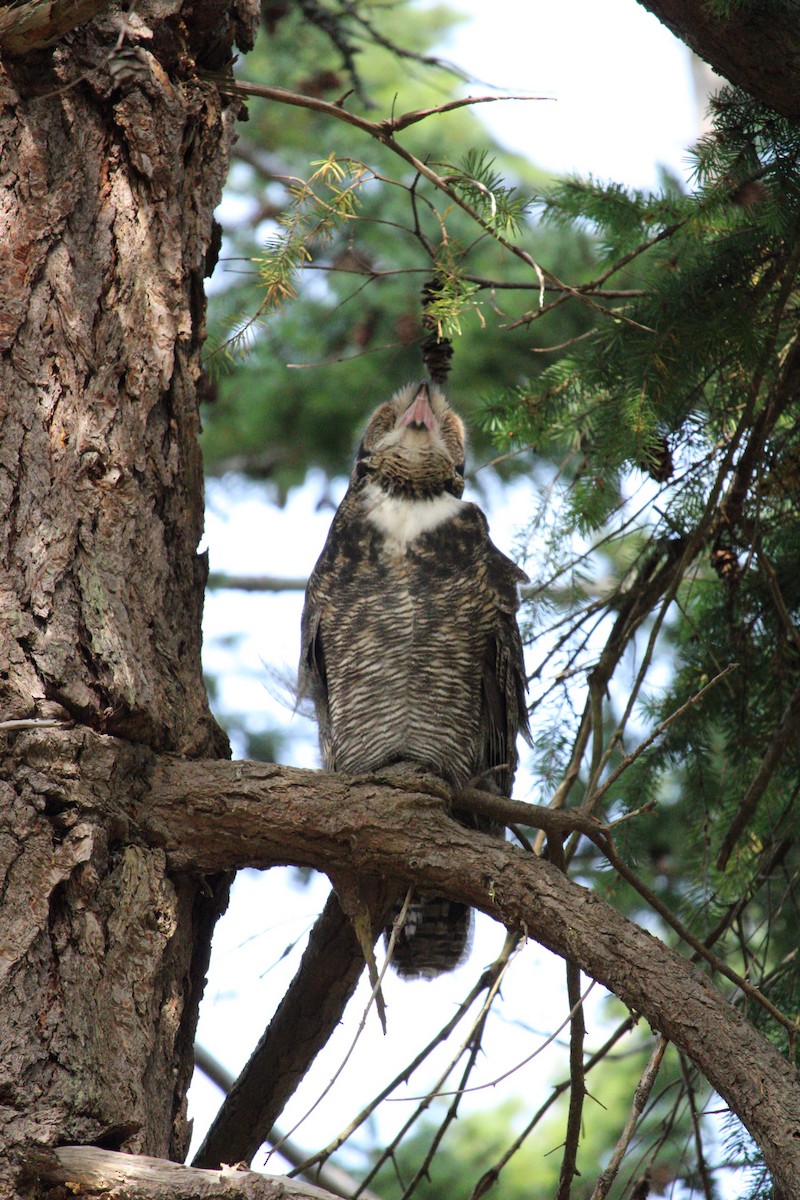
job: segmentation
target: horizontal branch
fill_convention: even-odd
[[[307,578],[299,578],[268,576],[253,576],[228,574],[223,572],[210,572],[206,585],[209,590],[237,590],[249,592],[257,592],[304,591],[307,585]]]
[[[173,870],[212,873],[244,867],[264,868],[279,864],[309,866],[333,875],[376,876],[445,896],[480,909],[513,930],[521,930],[561,957],[574,961],[682,1050],[737,1114],[763,1150],[767,1165],[788,1195],[800,1195],[800,1102],[794,1069],[696,967],[546,861],[452,820],[446,811],[450,795],[442,781],[395,772],[360,778],[251,762],[192,761],[153,755],[145,749],[83,731],[42,731],[17,734],[20,751],[34,738],[41,770],[46,763],[47,803],[110,809],[105,817],[130,822],[127,838],[164,848]],[[532,819],[562,836],[579,814],[531,808]],[[116,801],[109,793],[111,780],[127,780]]]
[[[339,1200],[331,1193],[316,1186],[281,1176],[269,1176],[232,1167],[212,1171],[186,1167],[166,1160],[111,1151],[92,1146],[59,1147],[51,1154],[41,1155],[42,1161],[31,1164],[40,1178],[49,1185],[65,1185],[69,1193],[86,1198],[98,1197],[104,1200],[239,1200]]]
[[[48,46],[71,30],[92,19],[111,7],[111,0],[28,0],[24,3],[4,5],[0,11],[0,47],[11,54],[20,55]]]

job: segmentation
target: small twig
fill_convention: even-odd
[[[577,1152],[580,1139],[584,1101],[586,1094],[583,1049],[586,1032],[580,988],[580,968],[574,963],[567,960],[566,971],[568,998],[571,1008],[569,1061],[570,1065],[570,1098],[566,1136],[556,1200],[569,1200],[573,1180],[577,1173]]]
[[[655,728],[650,735],[625,758],[604,782],[586,800],[584,808],[593,809],[619,778],[675,721],[698,703],[714,687],[740,665],[737,663],[731,663]]]
[[[373,356],[382,352],[404,348],[409,343],[398,341],[371,345],[367,348],[358,352],[349,352],[310,362],[300,363],[285,363],[286,370],[317,370],[322,367],[328,367],[353,362],[359,359]]]
[[[569,1025],[597,982],[593,979],[583,993],[578,996],[576,1002],[570,1010],[562,1023],[542,1042],[538,1045],[534,1051],[506,1071],[484,1083],[463,1089],[464,1092],[476,1092],[496,1087],[500,1083],[509,1078],[537,1057],[558,1038],[559,1034]],[[452,1092],[437,1091],[436,1096],[446,1096],[456,1094]],[[422,1097],[409,1097],[402,1100],[422,1099]]]
[[[0,731],[17,730],[32,728],[46,729],[47,728],[69,728],[75,723],[71,720],[66,720],[51,718],[29,718],[27,719],[16,719],[0,721]]]
[[[584,1099],[586,1094],[583,1048],[586,1032],[580,988],[580,967],[575,963],[567,959],[566,972],[568,1000],[570,1007],[570,1048],[569,1052],[570,1076],[570,1096],[567,1126],[556,1200],[569,1200],[573,1180],[576,1175],[577,1152],[580,1139]],[[555,866],[566,875],[567,871],[563,842],[558,838],[548,839],[551,858]]]
[[[637,1086],[630,1113],[608,1166],[600,1175],[591,1196],[590,1200],[605,1200],[616,1177],[629,1145],[639,1119],[655,1082],[664,1054],[669,1043],[667,1038],[661,1035]]]
[[[249,592],[263,592],[304,591],[309,581],[305,578],[285,578],[269,576],[249,576],[229,574],[222,572],[210,572],[206,585],[209,590],[237,590]]]
[[[326,1163],[308,1180],[347,1200],[352,1200],[358,1194],[362,1200],[379,1200],[376,1194],[362,1188],[352,1176],[337,1164]],[[230,1091],[235,1082],[236,1076],[226,1068],[208,1051],[201,1045],[196,1043],[194,1048],[195,1066],[226,1094]],[[271,1146],[280,1143],[280,1154],[290,1165],[297,1166],[308,1158],[308,1152],[284,1136],[275,1125],[268,1137]]]
[[[767,575],[768,584],[777,612],[788,638],[792,641],[796,649],[800,652],[800,631],[792,619],[780,588],[777,574],[774,567],[762,548],[758,547],[756,551],[758,562]]]
[[[561,352],[586,339],[596,336],[597,329],[590,329],[581,334],[570,338],[556,345],[540,347],[530,347],[530,352],[536,354]]]
[[[679,1058],[686,1094],[688,1100],[692,1121],[698,1170],[702,1184],[705,1200],[714,1200],[715,1191],[713,1187],[705,1157],[700,1122],[700,1114],[697,1107],[694,1088],[691,1076],[691,1068],[684,1054],[680,1053]]]
[[[786,706],[780,726],[775,730],[766,753],[740,804],[723,841],[716,864],[718,870],[724,870],[732,852],[748,823],[752,820],[762,796],[787,749],[795,744],[800,727],[800,686],[791,695]]]
[[[449,1127],[457,1117],[459,1105],[467,1087],[468,1081],[476,1064],[480,1050],[488,1016],[490,999],[489,998],[477,1020],[470,1038],[470,1051],[460,1081],[447,1112],[434,1136],[423,1160],[400,1200],[409,1200],[421,1180],[426,1176],[431,1162]],[[499,987],[500,980],[499,976],[491,1000]]]
[[[392,952],[395,946],[398,934],[406,918],[413,894],[413,888],[408,888],[401,910],[393,924],[387,954],[382,968],[374,983],[354,1036],[348,1049],[341,1062],[328,1083],[323,1089],[310,1107],[295,1123],[284,1137],[289,1138],[311,1114],[328,1094],[336,1083],[354,1052],[364,1030],[368,1016],[374,1002],[380,995],[382,982],[388,969]],[[273,1150],[281,1150],[281,1141],[273,1145]]]
[[[429,117],[434,115],[438,115],[467,106],[502,101],[552,101],[555,97],[516,94],[514,95],[488,95],[461,98],[430,108],[409,111],[396,118],[392,118],[376,123],[388,132],[393,134]],[[482,187],[476,181],[476,186]]]
[[[551,1093],[524,1128],[499,1159],[478,1181],[470,1194],[468,1200],[478,1200],[494,1186],[502,1170],[521,1146],[539,1122],[570,1086],[568,1079],[554,1087]],[[585,1066],[586,1074],[607,1056],[619,1040],[634,1028],[638,1018],[629,1015],[612,1033],[603,1046],[590,1057]]]
[[[403,1098],[417,1101],[418,1105],[389,1144],[383,1150],[364,1179],[364,1186],[372,1181],[382,1165],[389,1159],[393,1159],[395,1150],[409,1131],[437,1097],[447,1094],[453,1095],[457,1106],[462,1095],[469,1090],[465,1084],[476,1062],[475,1041],[480,1039],[489,1011],[499,991],[501,982],[520,944],[520,935],[508,935],[501,956],[504,963],[493,979],[486,998],[466,1038],[440,1075],[438,1080],[428,1092],[421,1096]],[[462,1056],[470,1050],[467,1066],[462,1074],[461,1084],[452,1093],[444,1093],[441,1089]]]
[[[658,800],[653,798],[638,808],[630,811],[615,819],[608,823],[605,828],[609,830],[615,829],[621,825],[631,821],[643,815],[647,815],[653,811],[658,807]]]
[[[401,1084],[407,1082],[410,1077],[438,1046],[446,1040],[472,1007],[476,1000],[502,972],[519,937],[508,938],[496,961],[483,972],[480,978],[451,1018],[413,1059],[361,1111],[340,1134],[324,1148],[300,1166],[297,1171],[303,1172],[315,1165],[326,1161],[371,1115],[380,1104]]]

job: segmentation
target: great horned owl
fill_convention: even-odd
[[[471,782],[509,796],[517,763],[516,733],[527,733],[524,666],[516,618],[519,584],[528,578],[489,540],[487,519],[477,505],[463,501],[465,428],[440,389],[423,384],[404,387],[372,415],[359,448],[347,493],[337,511],[325,545],[308,584],[302,622],[300,692],[314,698],[324,767],[357,775],[400,763],[422,767],[457,787]],[[442,898],[424,896],[412,908],[395,950],[394,966],[403,977],[433,976],[456,967],[468,950],[471,910]]]

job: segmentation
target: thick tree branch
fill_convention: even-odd
[[[762,1145],[766,1159],[776,1172],[787,1165],[783,1154],[778,1163],[769,1144],[777,1135],[785,1151],[794,1145],[800,1128],[800,1106],[794,1070],[700,974],[662,944],[551,866],[513,847],[450,822],[434,796],[405,792],[399,780],[355,779],[253,764],[178,764],[161,760],[156,769],[146,827],[170,854],[182,858],[191,852],[195,866],[207,869],[290,861],[325,869],[364,871],[431,888],[481,909],[513,928],[522,928],[553,951],[578,963],[689,1055]],[[800,1195],[800,1154],[793,1148],[793,1186]],[[757,1062],[760,1088],[753,1090],[750,1062]],[[246,839],[234,831],[238,812]]]
[[[772,4],[748,3],[727,5],[724,15],[715,14],[711,4],[699,4],[692,0],[639,0],[643,7],[649,10],[681,40],[723,76],[778,112],[793,119],[800,119],[800,94],[797,65],[800,60],[800,4],[795,0],[781,0]]]
[[[121,838],[127,818],[126,839],[163,848],[173,871],[217,872],[246,866],[262,868],[281,863],[311,866],[327,872],[348,872],[421,887],[479,908],[512,929],[521,929],[604,985],[687,1055],[740,1118],[763,1150],[767,1167],[789,1195],[800,1195],[800,1096],[795,1069],[695,967],[550,864],[511,845],[458,824],[447,816],[443,784],[396,775],[357,778],[248,762],[190,761],[158,755],[112,738],[86,732],[45,731],[17,735],[28,761],[37,760],[40,769],[28,777],[29,788],[60,808],[62,821],[70,808],[87,805],[87,781],[92,783],[92,807],[114,807]],[[115,781],[126,778],[128,787],[121,791]]]
[[[165,1160],[110,1151],[91,1146],[59,1147],[53,1154],[37,1155],[29,1166],[48,1185],[63,1185],[67,1190],[58,1194],[76,1194],[89,1200],[93,1197],[104,1200],[338,1200],[331,1193],[313,1185],[281,1176],[271,1177],[230,1167],[213,1171],[190,1168]]]
[[[0,46],[12,55],[22,55],[32,50],[50,45],[71,30],[98,15],[111,6],[112,0],[27,0],[29,2],[4,6],[0,15]]]

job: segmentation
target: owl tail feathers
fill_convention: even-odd
[[[468,906],[439,897],[413,900],[409,907],[405,921],[396,941],[392,963],[398,975],[405,979],[426,978],[430,979],[456,968],[468,956],[472,939],[472,911]],[[388,946],[391,929],[391,925],[383,932]],[[399,904],[392,917],[400,911]]]

